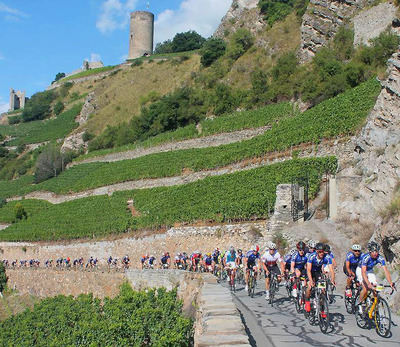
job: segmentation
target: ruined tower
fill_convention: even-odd
[[[10,88],[10,111],[13,111],[19,109],[23,109],[25,106],[25,91],[16,91],[12,89],[14,88]]]
[[[129,52],[128,59],[133,59],[141,57],[146,54],[151,54],[153,50],[154,24],[154,14],[146,11],[136,11],[131,13],[130,27],[130,31]]]

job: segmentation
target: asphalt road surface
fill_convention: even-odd
[[[380,337],[374,329],[362,329],[357,326],[354,315],[348,314],[345,308],[342,293],[337,292],[335,296],[335,302],[329,306],[331,318],[331,331],[326,334],[321,333],[319,326],[311,326],[302,313],[297,313],[294,303],[289,300],[285,287],[281,286],[276,296],[273,307],[265,300],[264,287],[264,281],[258,283],[254,298],[250,298],[244,290],[244,285],[238,285],[236,293],[232,293],[234,301],[242,315],[242,319],[247,329],[252,346],[262,347],[267,346],[297,346],[358,346],[362,347],[373,346],[400,346],[400,318],[392,312],[392,336],[385,338]]]

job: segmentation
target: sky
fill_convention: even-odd
[[[232,0],[70,0],[66,1],[54,0],[0,0],[0,113],[8,111],[10,88],[26,91],[27,96],[46,89],[58,72],[69,73],[81,67],[85,59],[91,61],[101,61],[106,65],[115,65],[124,61],[127,57],[129,46],[129,13],[136,10],[148,10],[155,14],[155,44],[173,38],[176,33],[194,30],[205,37],[211,36],[231,5]]]

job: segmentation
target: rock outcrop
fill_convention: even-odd
[[[400,81],[400,49],[389,59],[388,76],[382,83],[383,88],[371,113],[368,118],[366,125],[354,141],[354,160],[344,169],[339,174],[339,178],[351,176],[352,180],[344,180],[339,190],[339,216],[375,226],[375,236],[383,242],[389,244],[395,257],[400,258],[400,244],[396,244],[400,241],[400,228],[392,228],[382,224],[382,212],[386,211],[394,195],[396,187],[400,181]]]
[[[80,113],[77,118],[77,123],[78,121],[79,125],[85,124],[88,120],[90,115],[93,114],[96,108],[95,98],[94,95],[94,91],[87,96],[87,97]]]
[[[84,142],[83,137],[83,136],[85,132],[78,132],[66,137],[63,143],[61,148],[62,152],[68,151],[69,150],[78,151],[82,149],[86,149],[87,145],[88,144]]]

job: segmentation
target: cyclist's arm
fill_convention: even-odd
[[[311,268],[312,270],[312,265],[311,263],[307,263],[307,275],[309,282],[311,286],[314,286],[314,283],[312,279]]]
[[[350,261],[346,260],[345,264],[346,268],[348,274],[354,277],[354,273],[350,268]]]
[[[291,261],[290,272],[290,273],[294,273],[295,262],[293,261]]]
[[[331,276],[332,284],[335,285],[336,285],[335,280],[335,272],[333,266],[333,264],[329,264],[329,268]]]
[[[387,265],[383,265],[382,267],[385,273],[386,277],[387,280],[392,288],[394,287],[391,277],[391,276],[386,266]]]
[[[264,261],[262,261],[262,265],[264,270],[267,274],[269,273],[266,265]]]

